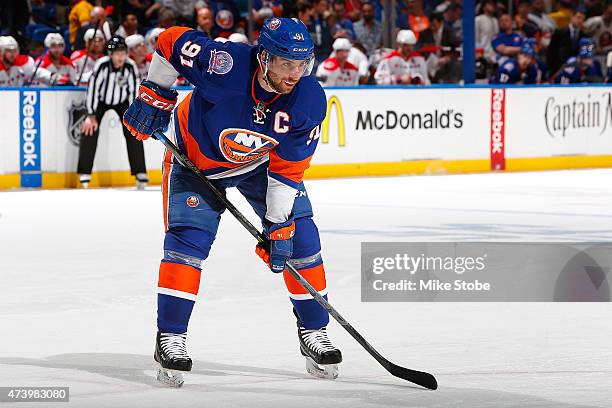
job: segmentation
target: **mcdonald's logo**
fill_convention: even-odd
[[[340,101],[336,95],[330,97],[327,103],[326,116],[322,124],[322,143],[329,143],[329,124],[331,116],[332,107],[335,107],[337,122],[338,144],[340,147],[344,147],[346,145],[345,126],[343,113]]]

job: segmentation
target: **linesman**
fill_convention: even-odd
[[[89,184],[99,135],[99,126],[105,113],[110,110],[114,110],[121,119],[128,107],[137,96],[138,78],[138,69],[136,63],[129,58],[126,44],[122,36],[113,36],[106,45],[108,55],[97,60],[88,84],[86,104],[88,116],[83,123],[83,135],[80,146],[78,168],[77,170],[82,187],[87,188]],[[131,136],[130,132],[122,125],[123,133],[126,140],[127,150],[132,175],[136,177],[136,184],[139,189],[144,189],[148,181],[146,170],[143,143]]]

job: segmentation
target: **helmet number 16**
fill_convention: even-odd
[[[193,59],[201,50],[201,46],[190,41],[186,41],[183,45],[181,49],[181,55],[178,55],[182,65],[193,69]]]

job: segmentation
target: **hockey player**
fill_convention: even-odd
[[[423,56],[413,50],[417,40],[415,34],[410,30],[400,30],[396,36],[397,49],[392,51],[378,64],[374,77],[378,84],[400,84],[431,85],[428,75],[426,62]]]
[[[84,40],[86,45],[86,49],[77,50],[72,53],[71,58],[76,70],[77,80],[78,82],[80,76],[80,82],[76,85],[86,86],[88,83],[95,64],[98,59],[103,56],[104,47],[105,45],[105,38],[103,32],[94,28],[91,28],[86,31],[84,35]]]
[[[358,68],[349,62],[347,58],[352,45],[348,39],[344,38],[337,38],[333,44],[333,48],[335,55],[328,58],[318,67],[316,76],[318,80],[326,86],[351,86],[358,85],[359,81],[359,72]]]
[[[128,48],[129,57],[135,62],[138,67],[139,76],[140,80],[146,79],[152,57],[152,53],[147,53],[147,50],[144,37],[139,34],[129,35],[125,40],[125,42]]]
[[[38,81],[46,85],[63,84],[68,82],[69,77],[53,73],[44,68],[39,67],[37,69],[33,59],[29,56],[19,54],[19,47],[17,42],[12,36],[4,36],[0,38],[0,87],[19,87],[32,84],[31,82]]]
[[[285,269],[285,262],[289,260],[323,297],[328,296],[318,231],[312,217],[313,211],[302,180],[317,145],[326,108],[325,94],[311,72],[314,62],[314,46],[306,26],[297,19],[272,18],[265,21],[257,46],[229,42],[223,43],[214,42],[201,32],[181,27],[172,27],[160,35],[147,80],[140,85],[140,95],[124,115],[124,123],[138,139],[147,139],[155,129],[167,126],[166,134],[221,191],[234,186],[243,194],[262,221],[266,244],[257,246],[256,251],[274,273],[282,273],[297,320],[299,344],[310,374],[335,379],[342,354],[330,341],[327,335],[328,314]],[[159,269],[157,323],[158,328],[155,357],[161,366],[157,378],[174,386],[182,385],[181,371],[190,371],[192,364],[185,346],[188,323],[198,292],[201,271],[216,235],[223,208],[205,186],[166,152],[163,168],[163,202],[165,227],[164,256]],[[196,87],[175,109],[178,94],[169,88],[180,73]]]
[[[570,57],[555,76],[555,82],[560,84],[583,83],[599,83],[604,82],[603,72],[599,61],[595,59],[593,53],[594,46],[591,38],[584,38],[579,41],[579,51],[577,57]]]
[[[493,83],[502,84],[537,84],[542,83],[545,79],[546,68],[541,69],[536,59],[536,52],[530,43],[524,42],[520,51],[516,58],[509,57],[504,64],[499,67]]]
[[[65,46],[64,40],[61,34],[55,33],[49,33],[44,40],[44,44],[48,50],[40,62],[39,68],[43,68],[52,73],[56,73],[62,77],[67,77],[66,83],[74,85],[77,80],[75,67],[70,59],[64,56]]]

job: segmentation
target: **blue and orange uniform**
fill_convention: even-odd
[[[325,94],[313,75],[302,77],[288,94],[268,92],[260,85],[257,76],[262,67],[258,47],[228,42],[224,43],[215,42],[201,32],[181,27],[173,27],[163,32],[158,39],[158,47],[152,61],[148,80],[168,88],[177,75],[183,75],[195,88],[174,109],[165,133],[220,191],[234,186],[243,194],[264,224],[291,225],[292,244],[291,262],[321,295],[328,296],[318,231],[313,219],[312,207],[302,180],[317,146],[326,106]],[[158,327],[160,332],[185,333],[188,323],[199,289],[201,271],[216,236],[223,207],[197,178],[173,159],[171,153],[167,151],[163,166],[163,203],[165,228],[164,255],[159,271],[158,296]],[[328,314],[288,272],[284,271],[284,279],[299,325],[309,329],[318,329],[328,324]],[[158,107],[168,103],[168,110],[172,109],[172,103],[158,98]]]

